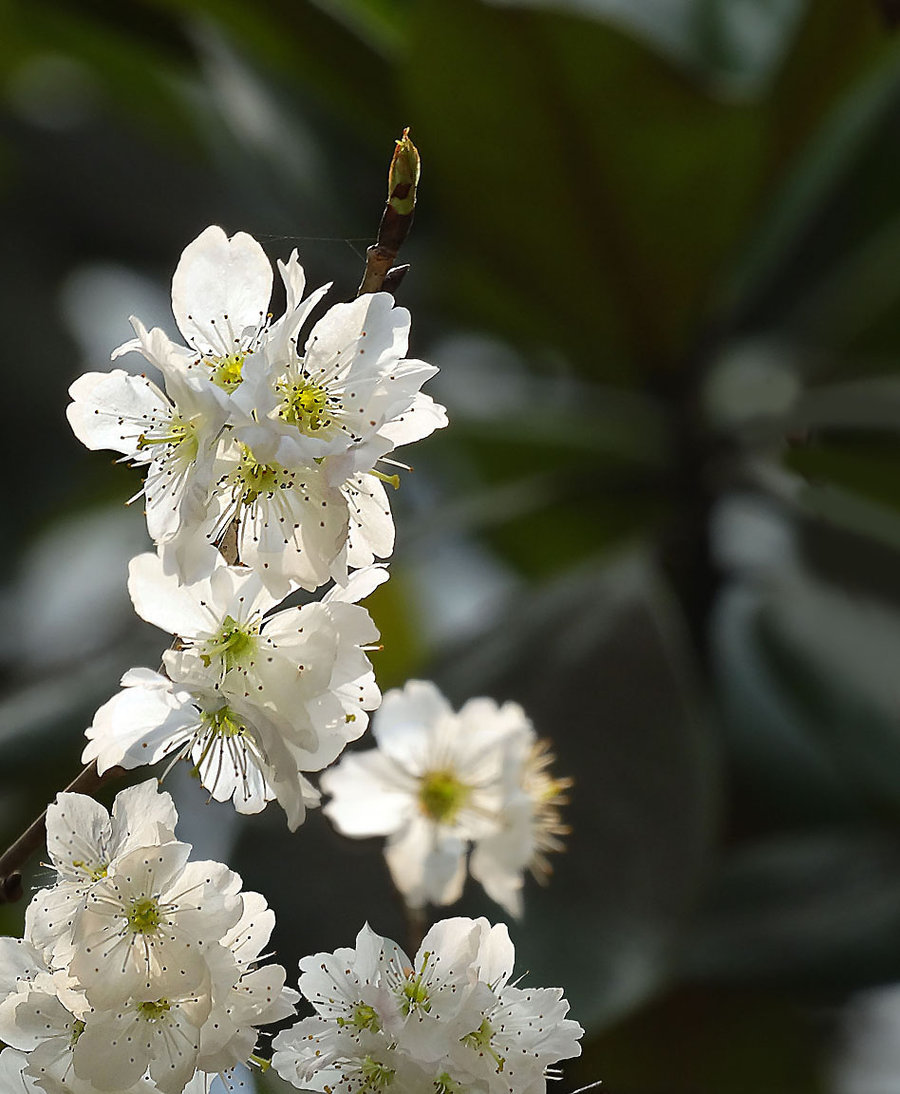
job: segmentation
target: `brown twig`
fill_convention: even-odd
[[[357,296],[382,290],[394,292],[408,267],[391,268],[412,225],[420,167],[419,153],[409,137],[407,128],[396,144],[389,171],[388,196],[375,244],[367,249],[366,266]]]
[[[21,869],[44,842],[46,829],[46,809],[0,857],[0,904],[16,902],[23,897],[23,891]],[[102,776],[97,773],[96,763],[91,763],[65,788],[65,792],[91,794],[107,782],[124,774],[126,769],[119,767],[110,768]]]

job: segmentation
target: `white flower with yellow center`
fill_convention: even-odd
[[[312,757],[310,752],[292,748],[289,739],[303,731],[285,722],[275,711],[244,697],[226,697],[198,655],[179,659],[181,674],[178,683],[146,668],[131,669],[122,679],[123,689],[97,711],[86,735],[89,740],[81,758],[85,764],[95,760],[101,774],[115,765],[130,769],[146,764],[153,764],[167,756],[190,761],[200,782],[217,801],[232,800],[237,811],[248,815],[259,812],[275,799],[284,809],[292,831],[304,820],[306,809],[319,804],[319,792],[300,774]],[[310,742],[316,736],[307,718],[303,725]],[[292,711],[295,721],[306,714],[302,707]],[[192,680],[185,668],[191,664],[196,671]]]
[[[209,1012],[209,998],[204,994],[195,994],[184,988],[157,998],[145,993],[116,1007],[93,1009],[79,1036],[73,1052],[75,1074],[91,1083],[98,1090],[115,1094],[139,1082],[147,1072],[152,1084],[148,1086],[165,1094],[181,1094],[187,1084],[195,1075],[200,1043],[200,1030]]]
[[[176,323],[187,345],[176,344],[157,328],[147,332],[138,319],[132,319],[137,337],[119,347],[114,356],[137,351],[167,374],[174,365],[208,379],[228,395],[240,388],[246,361],[270,342],[273,354],[285,355],[313,307],[327,290],[327,285],[303,300],[305,278],[294,251],[286,264],[278,263],[286,291],[286,313],[274,323],[268,313],[273,281],[272,267],[258,241],[242,231],[229,238],[220,227],[210,226],[185,248],[174,273],[172,287],[172,308]]]
[[[109,449],[120,453],[133,464],[147,466],[143,490],[148,528],[151,538],[158,543],[171,540],[185,527],[201,523],[207,512],[219,438],[227,416],[220,393],[204,379],[196,379],[175,368],[169,370],[165,394],[146,377],[132,376],[119,369],[106,373],[85,373],[68,389],[73,401],[66,410],[69,422],[78,439],[91,450]]]
[[[232,530],[236,540],[238,561],[256,571],[275,597],[283,598],[296,585],[312,591],[334,578],[345,579],[347,567],[345,555],[350,521],[349,505],[339,485],[331,485],[321,467],[314,462],[296,467],[287,466],[274,459],[266,460],[242,441],[230,440],[221,444],[215,467],[215,480],[206,521],[195,529],[186,527],[181,536],[167,544],[167,568],[184,572],[189,580],[203,572],[197,564],[198,554],[205,543],[220,544]]]
[[[568,1007],[560,989],[522,990],[509,986],[515,954],[505,927],[463,917],[441,921],[429,930],[412,961],[392,942],[364,927],[355,948],[316,954],[301,961],[300,989],[317,1012],[274,1038],[272,1066],[279,1075],[300,1089],[399,1094],[545,1094],[547,1067],[580,1052],[581,1026],[565,1017]]]
[[[390,293],[364,294],[352,302],[335,304],[313,327],[302,354],[294,343],[288,356],[283,357],[283,345],[270,341],[246,365],[242,388],[236,399],[257,421],[236,431],[261,459],[276,461],[287,467],[298,467],[324,460],[330,482],[341,482],[357,472],[368,471],[393,448],[422,438],[447,423],[445,410],[418,390],[437,371],[436,367],[405,357],[411,318],[407,310],[396,306]]]
[[[378,749],[350,754],[322,777],[322,789],[333,797],[324,810],[343,834],[355,837],[388,835],[385,854],[394,882],[410,906],[451,903],[459,898],[465,881],[467,851],[469,871],[490,896],[514,916],[522,915],[522,889],[526,869],[543,883],[551,871],[548,854],[563,849],[562,838],[569,830],[560,813],[572,780],[555,778],[548,770],[554,758],[546,741],[538,741],[532,723],[516,703],[498,705],[491,699],[470,699],[457,714],[431,683],[411,681],[403,691],[388,692],[372,726]]]
[[[240,917],[239,878],[224,866],[213,862],[187,862],[191,846],[176,842],[136,850],[118,860],[116,871],[94,885],[75,928],[75,950],[70,965],[71,974],[79,981],[91,1005],[98,1009],[116,1007],[131,998],[156,1000],[184,995],[186,989],[198,994],[211,991],[211,974],[205,958],[205,948],[215,945]]]
[[[517,703],[499,705],[488,699],[469,700],[457,714],[432,683],[411,680],[404,689],[388,692],[372,723],[377,749],[345,755],[340,764],[323,775],[321,788],[333,797],[324,810],[341,833],[356,837],[388,835],[385,854],[394,882],[410,906],[451,903],[460,897],[465,878],[468,844],[499,832],[506,789],[507,748],[534,730]]]
[[[131,560],[129,587],[137,612],[144,618],[178,637],[178,647],[163,654],[167,676],[145,669],[133,669],[122,678],[123,690],[99,709],[89,730],[84,762],[95,760],[101,773],[116,765],[132,768],[168,757],[190,759],[201,782],[218,801],[232,799],[239,812],[256,813],[274,799],[282,805],[292,830],[302,822],[307,808],[319,804],[319,794],[302,773],[320,771],[367,728],[368,712],[381,701],[367,653],[379,636],[366,609],[355,603],[388,577],[383,566],[357,572],[346,586],[333,588],[320,602],[269,614],[276,603],[253,572],[218,561],[210,577],[191,585],[179,585],[177,579],[166,575],[158,555],[146,554]]]
[[[96,883],[115,870],[117,860],[137,848],[173,840],[177,815],[170,794],[158,791],[157,781],[152,779],[117,794],[111,815],[102,805],[85,795],[62,792],[48,807],[46,816],[47,850],[57,876],[55,884],[41,890],[25,912],[28,937],[61,961],[71,954],[73,927],[89,893]]]

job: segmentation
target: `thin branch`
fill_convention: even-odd
[[[416,192],[420,171],[420,159],[417,149],[409,137],[408,127],[397,141],[389,171],[388,196],[375,244],[367,249],[365,271],[356,296],[384,290],[394,293],[408,267],[390,270],[411,227],[415,210]]]
[[[21,869],[44,842],[46,830],[46,809],[0,857],[0,904],[16,902],[23,897],[23,891]],[[125,769],[120,767],[109,768],[102,776],[97,773],[96,763],[91,763],[65,788],[65,792],[91,794],[108,781],[125,774]]]

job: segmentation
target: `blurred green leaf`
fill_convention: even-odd
[[[824,832],[781,836],[737,850],[726,860],[707,903],[685,939],[683,973],[688,978],[733,983],[749,980],[786,982],[802,980],[844,989],[900,978],[900,841],[876,831]]]
[[[814,109],[824,111],[821,121],[810,106],[802,123],[803,130],[813,127],[809,141],[800,154],[796,143],[800,134],[791,131],[789,143],[779,134],[772,145],[774,196],[763,206],[757,226],[747,237],[746,245],[733,273],[730,291],[733,299],[747,309],[749,300],[759,307],[759,294],[769,292],[768,300],[777,307],[782,306],[773,293],[773,284],[790,299],[795,288],[777,276],[816,225],[829,199],[848,175],[883,122],[900,91],[900,74],[894,54],[889,57],[846,89],[839,87],[835,104],[817,102]],[[783,125],[782,112],[792,113],[797,107],[792,100],[793,90],[782,86],[771,98],[775,126]],[[857,20],[864,25],[870,20],[860,5]],[[829,81],[834,77],[830,61],[826,70]],[[821,88],[817,83],[809,93],[819,96]],[[839,18],[832,19],[839,30]],[[786,74],[783,84],[790,82]]]
[[[896,813],[900,808],[900,694],[895,653],[900,646],[900,613],[881,600],[797,574],[776,584],[762,601],[758,619],[761,648],[775,674],[812,729],[825,741],[851,784],[855,783],[869,798]]]
[[[676,362],[703,317],[708,286],[722,265],[749,210],[760,166],[760,117],[747,107],[717,103],[684,80],[670,65],[641,44],[598,22],[549,12],[491,9],[473,0],[428,0],[415,10],[405,84],[415,111],[424,164],[432,163],[447,230],[464,256],[450,268],[454,287],[479,321],[504,323],[505,333],[524,343],[562,346],[588,376],[618,381],[632,377],[637,366],[666,367]],[[502,292],[510,304],[497,308],[494,293]],[[467,286],[470,268],[477,279]]]
[[[403,126],[389,63],[382,54],[384,19],[375,19],[382,31],[382,41],[376,42],[370,33],[360,34],[359,22],[332,17],[327,8],[308,3],[283,3],[278,0],[258,0],[252,6],[240,0],[145,0],[150,6],[170,11],[187,20],[210,19],[260,64],[273,70],[281,80],[305,87],[318,102],[353,125],[360,134],[371,133],[377,141],[386,130],[391,133]],[[332,5],[338,17],[354,5]]]
[[[734,93],[750,94],[760,91],[781,58],[804,7],[802,0],[676,0],[571,0],[491,0],[498,6],[564,11],[590,16],[619,27],[655,46],[660,52],[679,62],[689,71]]]
[[[900,437],[894,432],[890,434],[883,431],[850,435],[831,434],[826,438],[816,438],[810,444],[793,446],[785,455],[785,465],[800,473],[814,485],[828,484],[891,508],[900,511],[900,478],[895,470],[900,456]],[[853,414],[853,407],[848,401],[848,412]],[[885,411],[890,414],[890,404],[885,403]]]

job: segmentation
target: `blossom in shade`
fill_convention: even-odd
[[[509,702],[500,706],[490,699],[471,699],[456,713],[432,683],[411,680],[402,690],[389,691],[373,720],[374,749],[345,754],[338,765],[323,774],[321,788],[332,797],[324,810],[341,833],[355,837],[387,835],[385,855],[393,880],[409,905],[450,904],[461,896],[471,847],[471,871],[492,897],[513,914],[520,914],[523,871],[546,863],[545,852],[558,849],[563,828],[559,812],[569,780],[555,780],[549,775],[547,746],[538,744],[533,726],[519,705]]]
[[[188,862],[191,846],[174,841],[155,847],[139,848],[118,860],[116,871],[100,881],[91,889],[75,932],[76,948],[69,967],[73,976],[79,981],[91,1005],[99,1009],[133,997],[143,1001],[184,994],[187,985],[194,992],[211,990],[210,972],[203,948],[219,941],[240,917],[239,878],[221,864],[212,862]]]
[[[240,878],[220,863],[189,860],[190,846],[174,839],[175,812],[170,799],[151,780],[118,795],[111,815],[78,794],[61,794],[47,816],[53,857],[61,878],[55,887],[36,893],[27,911],[25,939],[0,938],[0,1039],[8,1047],[0,1058],[0,1090],[14,1094],[39,1090],[49,1094],[208,1094],[211,1078],[256,1060],[257,1027],[290,1016],[297,994],[285,986],[285,969],[266,962],[262,953],[274,926],[274,916],[259,893],[242,893]],[[64,885],[78,888],[66,920],[55,919],[59,906],[46,896]],[[125,830],[126,817],[135,829]]]
[[[84,795],[63,792],[48,806],[46,821],[48,855],[56,874],[55,884],[41,890],[26,912],[29,937],[61,959],[71,952],[73,928],[91,890],[114,869],[119,859],[138,848],[173,840],[177,815],[170,794],[159,791],[156,780],[150,780],[120,792],[117,796],[111,814],[93,799]]]
[[[335,586],[317,602],[269,613],[278,604],[253,572],[218,561],[209,577],[188,586],[165,574],[159,557],[148,553],[131,561],[129,587],[139,615],[177,635],[179,648],[164,653],[166,676],[145,668],[132,669],[122,678],[123,689],[99,709],[87,734],[84,762],[96,761],[101,772],[115,765],[131,768],[167,757],[190,759],[201,782],[217,800],[232,800],[239,811],[253,814],[275,799],[284,809],[292,830],[302,822],[307,808],[319,803],[319,794],[303,773],[320,771],[366,729],[369,711],[381,701],[367,653],[378,634],[367,611],[356,602],[388,577],[385,567],[358,570],[346,586]]]
[[[510,985],[515,953],[504,925],[491,927],[486,920],[458,918],[441,921],[429,931],[412,961],[392,942],[363,927],[355,948],[317,954],[301,961],[300,989],[316,1012],[274,1038],[273,1066],[280,1076],[300,1089],[349,1092],[388,1091],[392,1094],[523,1094],[544,1094],[548,1067],[580,1053],[581,1026],[566,1017],[568,1007],[561,989],[524,990]]]

